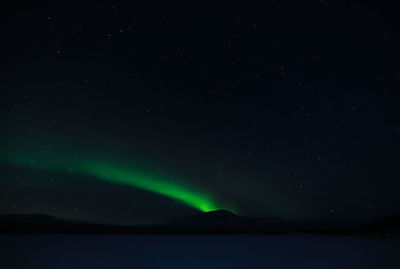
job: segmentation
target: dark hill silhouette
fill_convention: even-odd
[[[219,227],[224,226],[239,225],[248,224],[251,220],[247,218],[239,216],[235,214],[225,210],[218,210],[216,211],[212,211],[200,214],[179,219],[167,223],[165,224],[170,226],[189,227]]]
[[[377,219],[362,225],[350,225],[305,221],[292,221],[276,218],[254,218],[239,216],[223,209],[183,218],[162,224],[157,225],[139,226],[105,225],[92,223],[88,223],[59,219],[52,216],[38,214],[16,215],[0,215],[0,233],[81,233],[88,234],[92,233],[97,234],[236,234],[241,233],[254,234],[299,233],[335,234],[350,235],[382,235],[387,236],[398,235],[400,230],[400,215],[390,216]]]
[[[0,215],[0,224],[4,225],[5,224],[16,224],[35,225],[52,224],[68,222],[69,221],[58,219],[52,216],[43,214],[22,214],[20,215]]]
[[[0,233],[109,233],[121,231],[122,232],[126,232],[122,229],[126,226],[115,226],[87,223],[57,218],[53,216],[42,214],[23,214],[19,215],[0,215]]]
[[[239,232],[243,233],[247,232],[251,233],[266,232],[276,232],[288,228],[294,224],[292,222],[277,218],[253,218],[240,216],[225,210],[218,210],[216,211],[212,211],[172,221],[165,224],[166,226],[184,230],[211,233],[235,233]]]

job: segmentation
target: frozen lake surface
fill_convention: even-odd
[[[36,268],[41,269],[50,268],[54,269],[73,268],[111,268],[115,269],[124,268],[259,268],[358,268],[400,268],[400,239],[373,239],[354,237],[299,235],[260,236],[254,235],[223,235],[219,236],[189,235],[0,235],[0,253],[1,259],[0,268]]]

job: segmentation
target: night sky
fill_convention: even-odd
[[[42,213],[69,219],[106,223],[137,224],[165,221],[217,209],[226,209],[243,216],[332,221],[365,221],[375,217],[400,213],[400,37],[396,22],[400,15],[396,7],[381,1],[225,1],[173,3],[169,1],[50,1],[4,2],[0,12],[0,214]]]

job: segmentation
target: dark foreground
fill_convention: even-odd
[[[106,268],[226,268],[342,268],[400,268],[400,239],[388,239],[315,235],[162,235],[38,235],[0,235],[0,268],[38,268],[42,269],[49,268],[65,269],[76,268],[93,268],[97,269]]]

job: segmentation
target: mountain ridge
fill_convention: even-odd
[[[195,215],[181,218],[161,224],[153,225],[134,225],[130,226],[89,223],[60,219],[50,215],[40,214],[0,215],[0,233],[11,233],[15,234],[24,233],[61,233],[72,234],[76,233],[85,234],[244,234],[269,234],[286,233],[341,234],[345,235],[364,234],[399,234],[400,230],[400,215],[388,216],[374,220],[362,225],[353,225],[335,224],[311,221],[293,221],[276,218],[256,218],[240,216],[225,210],[217,210]]]

